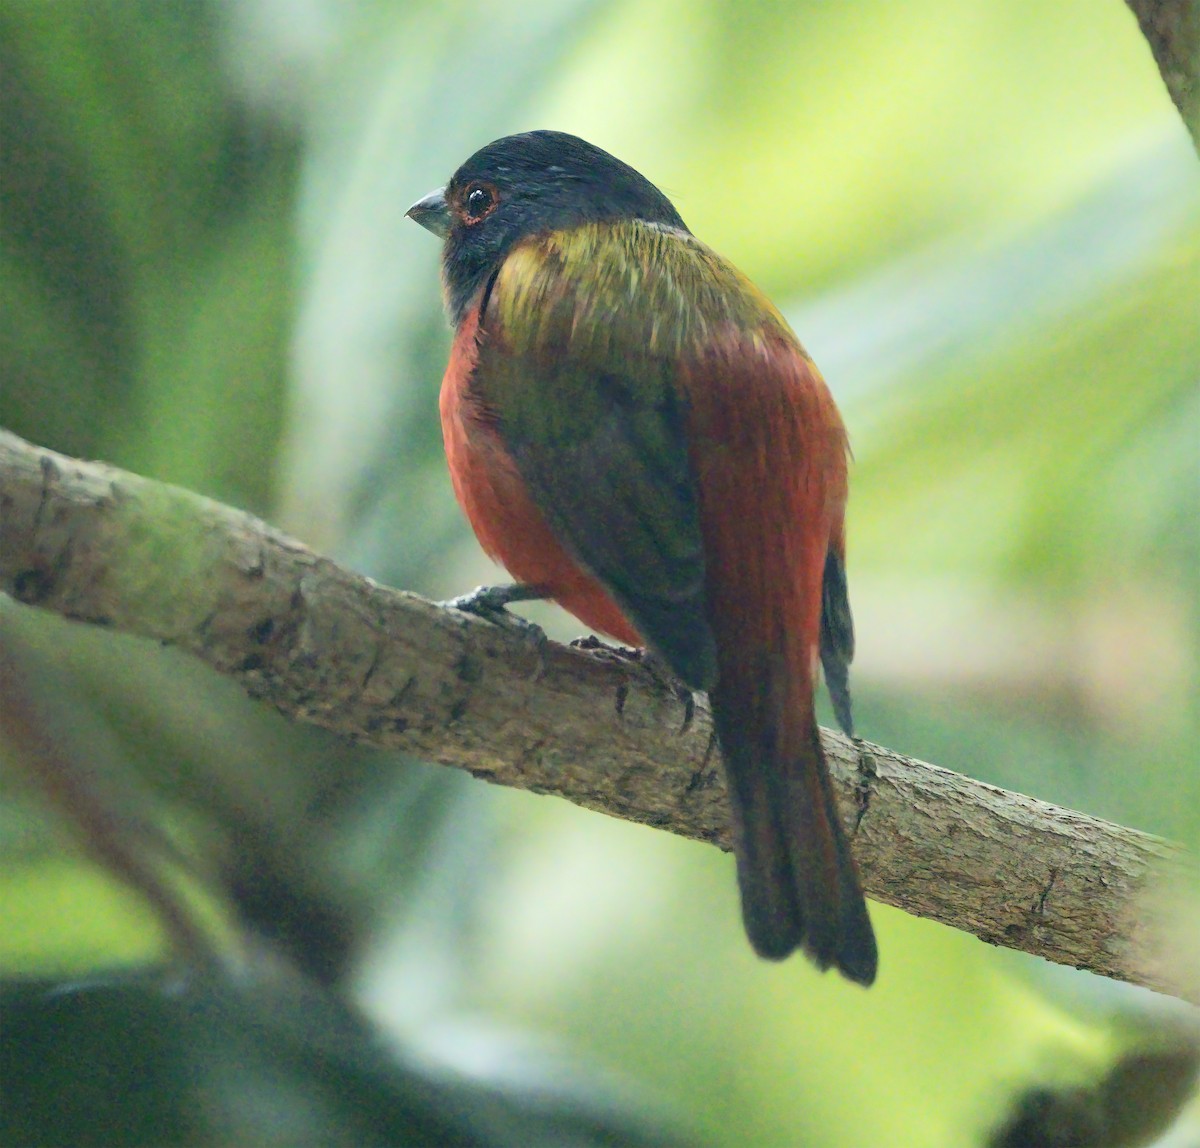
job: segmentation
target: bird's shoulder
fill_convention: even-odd
[[[593,361],[656,358],[685,360],[729,331],[758,332],[802,349],[782,315],[750,279],[706,244],[680,228],[637,220],[595,223],[532,235],[517,245],[499,268],[489,295],[486,321],[509,350],[524,354],[578,355]]]

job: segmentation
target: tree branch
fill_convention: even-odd
[[[356,576],[242,512],[107,466],[65,458],[0,430],[0,589],[22,602],[93,624],[106,625],[187,650],[285,714],[350,737],[463,769],[488,781],[567,798],[579,805],[729,848],[726,800],[704,705],[689,723],[679,700],[641,667],[610,655],[551,644],[539,652],[520,635]],[[1196,988],[1160,958],[1158,934],[1144,897],[1151,885],[1182,874],[1188,862],[1182,850],[1163,840],[1001,789],[826,731],[825,746],[867,891],[872,897],[1002,945],[1197,1001]]]
[[[1200,0],[1125,0],[1137,19],[1141,30],[1150,47],[1166,88],[1192,137],[1196,149],[1200,153]]]

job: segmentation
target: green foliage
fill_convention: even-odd
[[[402,213],[488,138],[537,125],[578,132],[628,160],[670,193],[691,228],[759,282],[785,310],[839,396],[856,448],[848,577],[860,633],[855,702],[864,735],[1008,786],[1200,844],[1199,676],[1200,168],[1133,21],[1122,4],[678,2],[431,3],[0,2],[0,424],[53,449],[109,461],[254,510],[378,578],[445,596],[491,577],[453,505],[441,462],[435,396],[448,342],[436,286],[436,244]],[[680,1141],[731,1144],[983,1143],[1030,1088],[1087,1096],[1137,1061],[1109,1014],[1140,1007],[1110,987],[1047,974],[946,929],[875,907],[883,963],[870,994],[794,963],[762,966],[741,937],[730,861],[710,849],[352,746],[266,713],[231,685],[170,652],[0,602],[0,639],[55,754],[42,760],[0,735],[0,950],[4,1143],[665,1143],[664,1109]],[[165,982],[158,898],[195,918],[224,969]],[[1169,1119],[1187,1092],[1183,1074],[1144,1122]],[[534,610],[561,637],[574,625]]]

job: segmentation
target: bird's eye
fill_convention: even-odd
[[[499,201],[498,193],[492,185],[475,183],[467,187],[463,200],[463,213],[465,222],[472,224],[478,223],[495,209]]]

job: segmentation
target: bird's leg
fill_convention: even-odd
[[[541,585],[519,583],[491,586],[480,586],[471,592],[439,603],[443,607],[473,614],[497,624],[505,624],[505,620],[514,617],[507,612],[507,607],[513,603],[547,599],[548,590]]]
[[[545,587],[533,584],[514,583],[494,586],[480,586],[471,592],[439,603],[442,607],[469,613],[522,636],[537,652],[539,669],[535,677],[541,677],[544,649],[548,640],[542,628],[535,623],[510,612],[507,607],[513,603],[546,599],[549,595]]]

